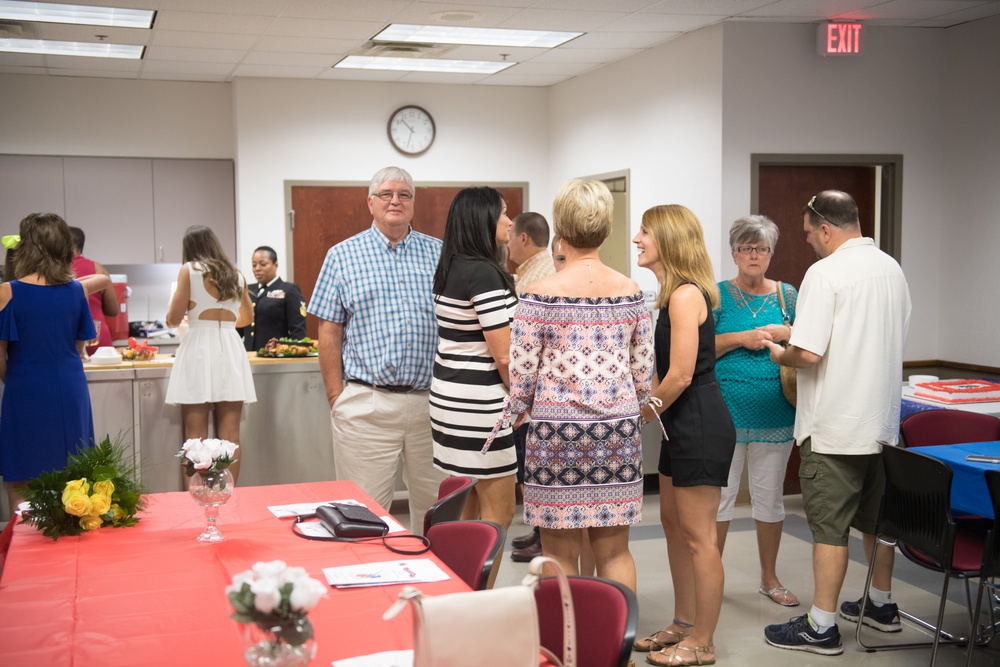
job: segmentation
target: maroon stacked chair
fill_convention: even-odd
[[[456,521],[460,519],[467,499],[476,483],[476,478],[459,476],[445,478],[439,486],[438,501],[429,508],[424,516],[423,531],[425,535],[431,526],[437,523],[449,521]]]
[[[468,520],[436,523],[425,533],[431,543],[431,551],[439,558],[460,578],[474,590],[484,590],[491,587],[495,568],[499,564],[498,557],[502,552],[506,537],[506,531],[499,525],[490,521]]]
[[[637,629],[638,603],[634,593],[621,583],[596,577],[572,576],[568,578],[572,595],[576,625],[577,667],[626,667],[630,659]],[[563,634],[562,601],[557,578],[542,579],[535,595],[539,615],[541,645],[565,661],[562,648]]]

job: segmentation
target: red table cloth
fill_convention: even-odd
[[[312,577],[325,582],[322,568],[410,558],[389,552],[379,541],[356,543],[310,541],[292,535],[290,519],[277,519],[266,508],[274,505],[355,498],[382,516],[387,513],[350,481],[338,481],[238,488],[219,514],[218,525],[228,540],[214,545],[195,542],[205,523],[203,511],[186,492],[153,494],[139,524],[128,528],[106,528],[53,542],[28,525],[17,525],[0,580],[0,664],[79,667],[209,665],[242,666],[242,627],[228,617],[233,612],[224,591],[234,574],[251,568],[256,561],[280,560],[306,569]],[[394,602],[401,585],[339,590],[334,588],[310,613],[318,648],[313,665],[329,665],[333,660],[380,651],[412,647],[412,620],[409,609],[387,622],[380,616]],[[429,595],[470,590],[455,576],[448,581],[418,584]],[[416,557],[432,559],[450,575],[451,571],[429,552]]]

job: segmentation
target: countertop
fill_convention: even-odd
[[[152,359],[140,361],[122,361],[112,364],[83,363],[84,371],[122,370],[172,367],[173,355],[158,353]],[[314,362],[318,361],[317,356],[301,357],[285,357],[275,358],[258,356],[257,352],[247,352],[248,359],[251,365],[291,364]]]

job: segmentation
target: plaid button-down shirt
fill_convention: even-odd
[[[342,352],[345,380],[351,378],[378,385],[410,385],[418,389],[429,389],[438,334],[432,297],[433,278],[443,243],[436,238],[412,231],[392,248],[388,238],[372,224],[371,228],[333,246],[327,253],[308,307],[308,312],[322,319],[345,324]]]

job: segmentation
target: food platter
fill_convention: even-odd
[[[315,341],[309,338],[298,339],[284,338],[271,338],[266,345],[258,350],[258,357],[267,358],[297,358],[316,357],[318,354]]]

